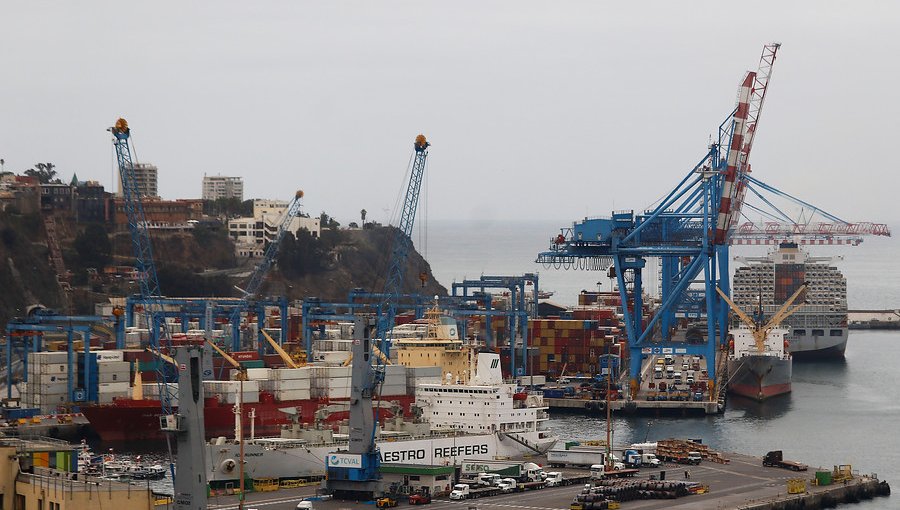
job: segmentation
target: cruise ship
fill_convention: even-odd
[[[384,424],[378,434],[377,443],[383,463],[412,463],[424,465],[453,465],[461,463],[463,459],[480,460],[506,459],[546,453],[559,439],[548,427],[549,415],[541,394],[518,392],[515,385],[502,381],[499,354],[479,352],[474,376],[465,384],[451,381],[452,375],[442,382],[416,385],[415,394],[418,420],[411,422],[404,421],[398,413]],[[283,428],[279,437],[244,439],[244,474],[252,478],[294,479],[324,476],[326,471],[326,455],[347,448],[347,436],[319,426],[307,426],[296,423]],[[207,459],[211,464],[210,483],[214,486],[222,486],[239,480],[240,443],[219,438],[207,444]],[[319,413],[316,418],[325,418],[327,413]]]
[[[804,306],[782,323],[789,331],[786,336],[789,351],[795,361],[828,358],[843,359],[848,336],[846,279],[833,264],[835,258],[810,256],[795,243],[782,243],[766,257],[752,258],[736,258],[745,266],[737,268],[733,280],[732,299],[741,309],[757,309],[761,300],[763,314],[770,316],[805,282],[809,285],[802,300]]]

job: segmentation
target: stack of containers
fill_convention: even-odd
[[[131,366],[130,362],[124,360],[123,351],[99,351],[91,354],[97,359],[96,371],[91,374],[92,381],[96,376],[97,383],[97,403],[110,403],[116,398],[125,398],[130,396]]]
[[[313,390],[313,398],[322,398],[337,399],[350,397],[351,379],[351,367],[314,367],[313,372],[314,383]]]
[[[40,408],[42,414],[54,414],[59,406],[68,403],[68,389],[69,377],[67,361],[67,352],[34,352],[27,354],[27,384],[24,396],[25,407],[34,408]]]
[[[259,402],[259,396],[260,386],[259,381],[251,380],[246,381],[203,381],[204,393],[206,397],[217,397],[220,402],[231,404],[237,403],[241,394],[241,387],[243,387],[243,392],[242,403],[255,403]]]
[[[530,344],[537,349],[536,355],[531,357],[531,373],[558,376],[565,364],[567,374],[581,373],[593,375],[600,372],[598,357],[606,353],[608,347],[612,353],[617,353],[617,349],[613,347],[614,337],[609,334],[608,326],[598,327],[602,323],[613,320],[615,311],[611,309],[594,309],[589,316],[594,317],[590,320],[539,319],[529,321],[529,330]]]
[[[142,391],[144,399],[153,399],[158,400],[160,397],[159,391],[161,386],[157,383],[144,383],[142,386]],[[178,406],[178,387],[177,383],[168,383],[168,393],[173,397],[172,406]]]
[[[259,382],[261,390],[271,392],[274,396],[277,401],[303,400],[308,400],[312,398],[311,383],[311,375],[312,369],[308,367],[303,367],[295,369],[286,368],[276,369],[271,369],[269,380]]]

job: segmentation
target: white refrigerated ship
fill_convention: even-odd
[[[540,394],[517,392],[515,384],[503,383],[500,366],[500,356],[494,353],[478,353],[475,375],[467,384],[450,383],[452,376],[445,383],[421,384],[416,387],[416,406],[420,411],[419,420],[405,423],[399,416],[381,428],[377,442],[383,463],[412,463],[424,465],[452,465],[461,463],[462,459],[483,460],[511,458],[547,452],[559,438],[548,429],[548,410]],[[326,471],[326,456],[347,447],[346,436],[321,427],[305,427],[296,423],[284,428],[280,437],[248,439],[244,441],[244,468],[246,478],[292,479],[324,476]],[[209,480],[212,485],[221,486],[239,479],[240,445],[220,438],[207,445],[207,461],[211,463]],[[324,419],[324,412],[317,416]]]

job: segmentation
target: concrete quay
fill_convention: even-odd
[[[710,487],[708,493],[691,495],[677,499],[639,500],[626,501],[621,504],[622,510],[782,510],[828,508],[832,505],[869,499],[890,489],[874,476],[857,475],[851,480],[826,486],[815,486],[811,484],[816,468],[805,472],[795,472],[775,467],[763,467],[760,458],[740,454],[728,453],[729,464],[707,462],[694,466],[668,464],[658,469],[643,469],[634,480],[649,480],[651,475],[658,479],[663,471],[667,480],[684,480],[688,474],[691,481]],[[446,498],[436,498],[427,508],[434,510],[468,509],[473,507],[482,510],[507,510],[513,508],[522,508],[528,510],[569,510],[574,496],[582,491],[584,485],[572,485],[463,501],[450,501]],[[316,486],[272,492],[247,494],[244,509],[293,510],[299,500],[316,495]],[[314,501],[313,506],[317,510],[373,509],[372,502],[338,501]],[[236,496],[211,498],[209,509],[214,510],[232,510],[238,508]],[[806,479],[806,492],[801,494],[787,494],[788,479]],[[565,469],[568,474],[584,473],[584,471]],[[404,502],[400,502],[400,507],[409,506]]]

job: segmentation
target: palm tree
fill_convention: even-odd
[[[365,224],[365,220],[367,213],[368,212],[364,209],[362,209],[360,213],[361,215],[361,219],[363,224]]]
[[[37,178],[41,184],[46,184],[52,182],[57,173],[54,169],[56,165],[49,163],[36,163],[34,169],[29,169],[24,172],[25,175]]]

